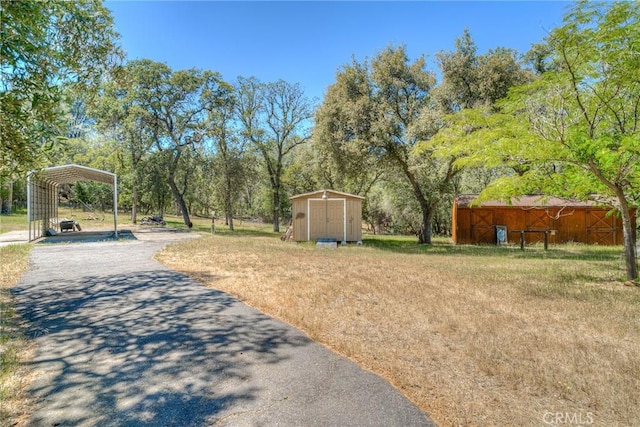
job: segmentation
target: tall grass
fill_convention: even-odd
[[[441,241],[432,246],[417,246],[414,239],[369,236],[363,246],[349,246],[331,250],[317,248],[312,244],[282,243],[277,237],[218,235],[210,236],[168,247],[157,256],[164,263],[247,302],[306,331],[312,337],[387,379],[442,425],[543,425],[550,414],[562,413],[593,420],[596,425],[634,425],[640,418],[640,289],[623,285],[624,272],[619,247],[553,246],[548,252],[535,245],[524,251],[511,247],[454,246]]]

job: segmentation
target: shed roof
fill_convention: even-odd
[[[301,198],[308,198],[313,196],[317,196],[321,197],[325,192],[330,193],[341,196],[361,199],[365,199],[365,197],[329,189],[325,189],[316,191],[305,193],[289,197],[291,200]]]
[[[585,201],[570,199],[564,199],[552,196],[538,195],[525,195],[517,198],[511,198],[510,203],[502,200],[489,200],[480,203],[479,207],[597,207],[603,205],[593,201]],[[463,194],[455,197],[455,203],[460,207],[470,207],[471,203],[479,196],[476,194]]]
[[[46,168],[36,174],[38,180],[56,184],[65,184],[83,180],[87,180],[100,182],[108,184],[115,185],[116,179],[116,175],[110,172],[100,170],[75,164],[67,164],[69,165],[58,166]]]

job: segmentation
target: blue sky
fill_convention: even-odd
[[[389,45],[406,45],[411,61],[423,54],[427,57],[427,68],[437,72],[436,52],[454,50],[456,38],[468,27],[480,53],[501,46],[515,49],[524,54],[533,43],[540,42],[548,31],[562,24],[562,17],[572,3],[561,1],[411,1],[404,2],[272,1],[106,1],[104,5],[112,11],[116,29],[121,35],[121,43],[129,59],[147,58],[166,63],[175,70],[195,67],[220,72],[225,80],[232,82],[239,76],[247,77],[254,76],[266,83],[282,79],[290,83],[299,83],[309,98],[321,99],[327,87],[335,81],[336,72],[354,57],[359,61],[372,57]]]

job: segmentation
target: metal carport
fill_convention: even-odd
[[[45,235],[47,230],[51,225],[51,220],[55,218],[58,224],[58,186],[84,180],[95,181],[113,185],[114,225],[114,236],[118,236],[117,227],[118,197],[117,176],[113,173],[74,164],[46,168],[39,171],[32,171],[27,175],[27,216],[29,227],[29,242]]]

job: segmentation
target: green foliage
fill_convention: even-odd
[[[218,137],[220,129],[214,122],[219,115],[231,110],[229,104],[232,87],[222,79],[218,73],[193,69],[173,71],[165,64],[145,59],[129,62],[118,70],[114,78],[103,85],[104,96],[93,106],[93,113],[97,117],[99,129],[110,133],[115,142],[121,164],[132,176],[132,208],[137,206],[137,185],[144,183],[142,166],[150,167],[144,173],[160,180],[147,184],[152,191],[154,200],[152,204],[162,213],[167,201],[164,195],[167,184],[187,227],[191,224],[189,212],[185,197],[199,167],[201,148],[204,139]],[[153,153],[155,162],[146,161]]]
[[[123,65],[101,86],[102,96],[90,105],[90,113],[96,120],[96,129],[112,141],[109,146],[120,176],[122,205],[132,207],[132,219],[138,209],[145,213],[161,213],[174,208],[183,212],[183,217],[191,213],[208,217],[213,213],[231,218],[238,208],[242,212],[255,212],[256,195],[264,175],[256,169],[260,160],[247,150],[246,139],[242,138],[238,114],[240,98],[236,96],[236,89],[224,81],[218,73],[196,70],[172,71],[167,65],[147,60],[136,60]]]
[[[460,38],[456,39],[456,50],[452,52],[439,52],[436,57],[443,76],[442,83],[435,92],[434,97],[440,108],[446,112],[451,112],[483,106],[492,107],[495,102],[505,96],[509,88],[532,80],[533,76],[522,67],[514,50],[499,47],[489,50],[486,54],[478,55],[476,46],[472,39],[469,31],[465,30]]]
[[[212,98],[214,102],[207,108],[208,120],[207,125],[208,131],[213,143],[212,149],[216,153],[211,157],[204,157],[204,161],[207,166],[208,172],[202,171],[208,176],[208,185],[203,186],[210,188],[215,197],[216,212],[224,212],[227,224],[232,231],[234,230],[233,217],[237,205],[236,200],[242,186],[245,174],[244,167],[242,160],[245,151],[245,147],[234,126],[236,103],[235,88],[225,84],[218,86],[218,95]],[[211,212],[213,203],[206,209]],[[213,90],[209,96],[213,96]]]
[[[628,210],[638,204],[638,187],[640,183],[640,90],[640,58],[635,54],[640,46],[640,5],[636,2],[596,3],[580,1],[565,16],[564,25],[549,33],[545,46],[536,46],[532,57],[549,61],[536,65],[543,73],[537,80],[511,89],[508,96],[498,103],[500,114],[478,108],[463,110],[445,118],[447,125],[433,140],[421,145],[420,150],[435,150],[442,156],[454,156],[456,167],[468,168],[503,165],[511,169],[512,173],[495,180],[481,193],[481,200],[489,198],[508,198],[530,193],[539,193],[584,199],[593,198],[619,209],[623,218],[628,278],[633,279],[638,275],[635,260],[635,227]]]
[[[274,232],[279,231],[280,217],[284,215],[284,207],[288,206],[282,181],[286,162],[296,149],[310,140],[310,120],[313,114],[310,100],[304,96],[304,92],[298,84],[292,84],[281,80],[265,84],[254,78],[240,78],[237,85],[237,111],[242,129],[242,135],[259,155],[268,175],[271,192],[271,206]]]
[[[382,211],[384,222],[381,223],[381,231],[394,234],[411,235],[418,236],[422,225],[422,218],[417,200],[413,197],[411,187],[405,180],[399,179],[382,180],[380,187],[381,197],[379,208]],[[368,204],[368,209],[372,206]]]
[[[313,148],[312,144],[306,144],[301,146],[294,152],[290,162],[286,166],[283,173],[282,182],[287,191],[288,196],[310,192],[327,186],[319,185],[318,178],[326,171],[330,177],[330,168],[326,170]]]
[[[10,177],[40,166],[43,154],[53,146],[55,142],[65,134],[64,111],[60,104],[65,86],[81,87],[87,95],[93,92],[102,76],[107,72],[119,55],[116,43],[118,36],[113,29],[112,17],[99,1],[86,1],[73,2],[47,2],[3,1],[0,10],[0,59],[0,125],[3,135],[0,141],[0,177]]]
[[[338,73],[336,83],[329,87],[326,98],[316,114],[316,127],[313,133],[316,143],[342,174],[361,184],[360,188],[368,190],[383,172],[397,174],[407,180],[422,212],[423,219],[420,227],[419,242],[430,243],[431,190],[419,176],[425,176],[413,168],[417,165],[412,155],[412,149],[419,138],[428,138],[432,128],[425,124],[423,112],[430,108],[430,93],[435,83],[435,75],[426,70],[424,56],[411,63],[407,56],[405,47],[394,47],[390,46],[378,54],[369,64],[353,62]]]
[[[88,181],[79,181],[72,185],[71,202],[78,205],[84,210],[92,212],[98,210],[102,212],[113,209],[113,190],[111,186],[103,183]]]
[[[615,199],[622,195],[628,200],[633,200],[640,182],[640,112],[638,108],[640,101],[640,78],[637,73],[640,58],[630,53],[640,45],[639,5],[632,2],[613,3],[609,5],[579,2],[566,17],[564,26],[553,31],[547,40],[559,69],[546,72],[537,82],[513,90],[502,105],[503,111],[516,117],[514,123],[526,126],[526,130],[531,132],[526,149],[510,147],[513,151],[539,165],[545,164],[550,185],[560,179],[563,185],[569,185],[567,192],[584,197],[590,192]]]
[[[475,105],[479,98],[479,94],[477,81],[479,76],[478,67],[477,48],[467,28],[460,37],[455,42],[456,50],[452,52],[439,52],[436,56],[443,75],[444,82],[440,88],[439,101],[446,111],[453,111],[459,108],[469,108]]]
[[[370,187],[385,170],[379,159],[383,153],[377,148],[369,144],[372,125],[375,119],[375,104],[373,96],[374,87],[368,73],[368,64],[354,61],[349,65],[344,67],[336,77],[336,82],[330,87],[322,104],[316,112],[313,145],[316,154],[319,179],[323,187],[338,189],[356,194],[365,195]]]
[[[167,207],[169,207],[171,199],[171,193],[167,183],[166,168],[167,156],[162,152],[153,152],[146,158],[140,166],[142,173],[140,173],[138,182],[140,194],[140,203],[143,211],[162,215]]]
[[[489,51],[486,55],[477,55],[475,44],[466,30],[461,38],[457,40],[455,52],[440,52],[437,57],[444,79],[437,87],[434,73],[426,70],[424,57],[410,63],[404,47],[389,47],[378,54],[371,62],[358,63],[354,61],[339,72],[316,116],[314,143],[321,156],[341,174],[349,178],[349,182],[370,183],[358,187],[367,191],[384,175],[384,180],[402,179],[411,191],[410,202],[405,199],[404,208],[415,209],[410,216],[405,211],[393,210],[398,220],[405,217],[403,229],[413,229],[421,243],[430,243],[432,222],[437,222],[439,231],[446,231],[443,204],[450,204],[451,196],[463,181],[458,176],[466,163],[476,162],[476,167],[491,167],[482,158],[470,159],[469,154],[478,143],[470,136],[477,127],[487,127],[485,113],[465,109],[474,106],[493,106],[493,102],[505,94],[510,86],[530,79],[531,75],[522,69],[513,51],[501,48]],[[463,109],[465,116],[446,115]],[[486,176],[495,176],[494,171],[487,169]],[[496,162],[494,170],[502,170],[502,166]],[[419,218],[420,225],[416,227],[414,218]],[[376,207],[374,212],[383,212]]]

